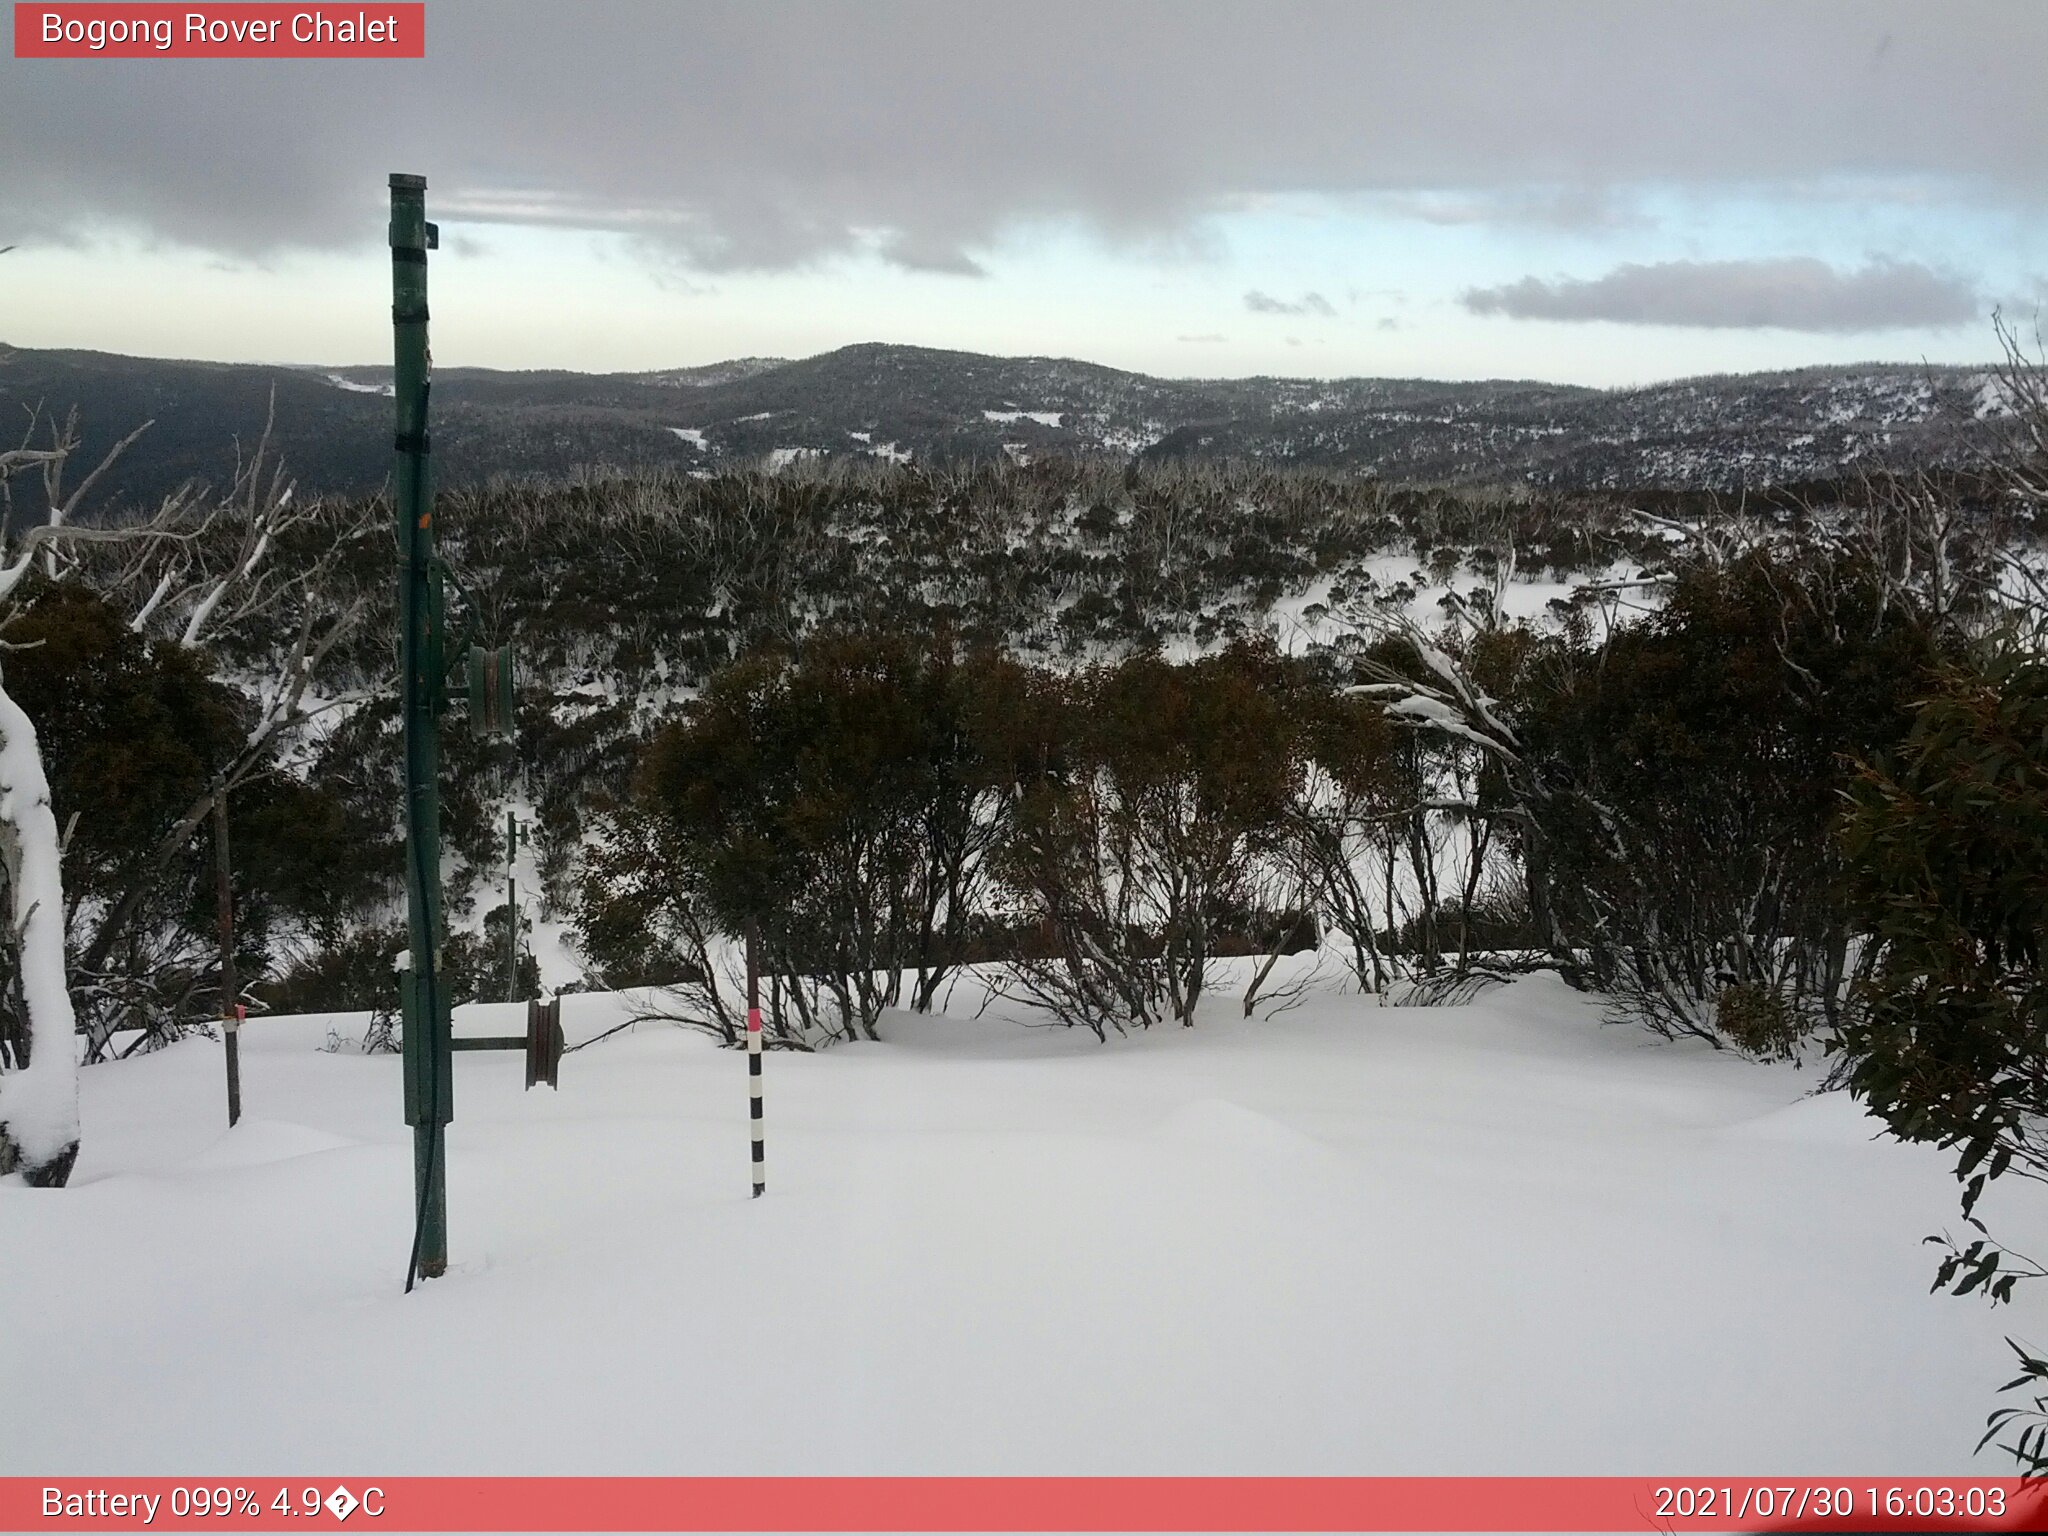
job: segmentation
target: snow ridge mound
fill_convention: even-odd
[[[1884,1126],[1847,1092],[1838,1090],[1805,1097],[1783,1108],[1741,1121],[1729,1127],[1727,1134],[1746,1139],[1814,1145],[1861,1146],[1884,1136]]]
[[[257,1167],[299,1157],[361,1145],[358,1141],[297,1123],[259,1119],[246,1119],[181,1165],[187,1171],[214,1171]]]
[[[1220,1098],[1206,1098],[1188,1102],[1169,1113],[1153,1130],[1153,1139],[1173,1145],[1223,1154],[1235,1161],[1257,1162],[1286,1161],[1297,1164],[1306,1159],[1322,1159],[1331,1155],[1327,1145],[1270,1117],[1234,1101]]]

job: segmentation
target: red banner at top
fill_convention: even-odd
[[[17,58],[234,58],[263,59],[332,58],[423,58],[425,50],[425,3],[285,4],[268,3],[132,4],[81,3],[77,0],[31,3],[18,0],[14,7],[14,53]]]

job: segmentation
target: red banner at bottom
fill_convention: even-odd
[[[1495,1532],[2048,1531],[2044,1490],[2009,1479],[1741,1479],[1312,1477],[538,1478],[328,1477],[316,1479],[0,1478],[0,1531],[416,1531],[1053,1532]]]

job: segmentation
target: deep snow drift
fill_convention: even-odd
[[[1935,1257],[1918,1239],[1956,1220],[1945,1158],[1890,1143],[1841,1095],[1805,1098],[1813,1072],[1761,1066],[1613,1026],[1552,978],[1535,978],[1456,1009],[1383,1009],[1328,985],[1295,1011],[1247,1022],[1220,988],[1199,1027],[1113,1042],[999,1019],[890,1017],[887,1043],[768,1058],[769,1194],[748,1200],[746,1059],[693,1034],[646,1024],[566,1057],[559,1093],[525,1092],[517,1053],[459,1055],[450,1143],[450,1276],[400,1294],[410,1230],[410,1158],[396,1057],[322,1053],[327,1020],[257,1020],[243,1033],[245,1123],[225,1131],[220,1044],[202,1040],[84,1074],[85,1151],[68,1191],[0,1185],[0,1471],[10,1474],[477,1473],[1285,1473],[1934,1474],[2007,1471],[2003,1457],[1969,1455],[2026,1313],[1926,1295]],[[568,997],[571,1044],[625,1016],[618,998]],[[509,1010],[463,1010],[459,1032],[502,1032]],[[2023,1249],[2016,1198],[1986,1214]]]

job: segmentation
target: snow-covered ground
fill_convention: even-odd
[[[884,1042],[768,1059],[769,1195],[748,1200],[745,1057],[673,1028],[642,1025],[566,1057],[559,1092],[524,1093],[518,1054],[459,1055],[450,1155],[451,1273],[402,1296],[412,1181],[397,1057],[323,1053],[328,1020],[260,1020],[244,1032],[245,1123],[225,1131],[219,1044],[202,1040],[85,1073],[85,1148],[71,1189],[35,1192],[0,1180],[0,1472],[240,1475],[251,1468],[428,1473],[1279,1473],[1942,1474],[2006,1469],[1969,1455],[2023,1315],[1926,1295],[1934,1255],[1918,1239],[1955,1219],[1944,1158],[1889,1142],[1842,1096],[1805,1097],[1814,1073],[1652,1042],[1542,977],[1455,1009],[1380,1008],[1321,982],[1301,1008],[1249,1022],[1222,985],[1197,1028],[1113,1041],[1018,1023],[960,989],[953,1018],[889,1017]],[[567,998],[572,1044],[623,1017],[619,998]],[[462,1033],[510,1030],[513,1009],[463,1010]]]

